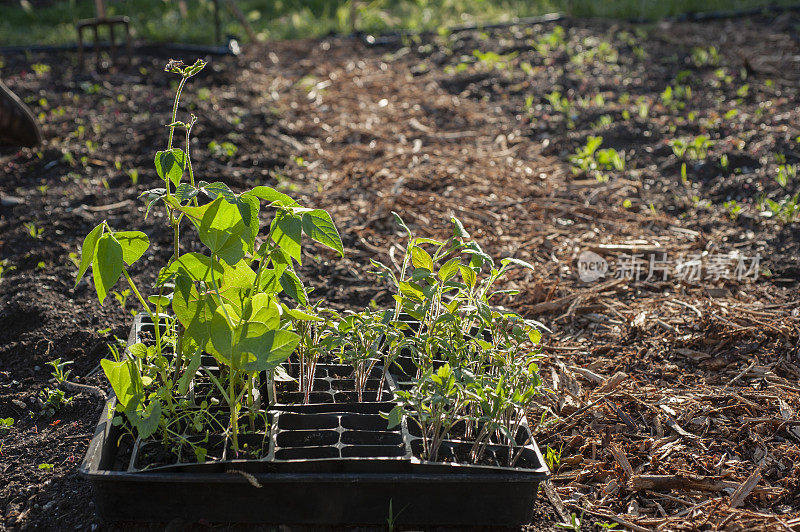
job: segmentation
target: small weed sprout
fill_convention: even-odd
[[[679,158],[684,158],[687,160],[696,160],[701,161],[707,158],[708,150],[715,144],[705,135],[701,135],[694,138],[681,137],[671,140],[670,145],[675,156]]]
[[[742,209],[742,207],[738,204],[736,200],[730,200],[723,203],[723,207],[727,210],[730,219],[735,221],[738,217]]]
[[[770,213],[783,223],[786,224],[792,223],[796,221],[800,218],[800,192],[799,192],[793,196],[787,196],[782,199],[783,200],[777,201],[767,198],[764,201]]]
[[[209,142],[208,148],[211,153],[214,157],[221,158],[232,158],[238,151],[238,147],[230,141],[223,141],[221,144],[215,141]]]
[[[708,48],[702,47],[693,47],[691,51],[691,58],[694,65],[698,67],[713,66],[718,66],[720,59],[719,52],[715,46],[709,46]]]
[[[609,170],[620,171],[624,170],[625,166],[624,155],[612,148],[602,149],[598,149],[602,144],[604,138],[597,136],[589,136],[585,145],[577,150],[576,153],[570,156],[569,160],[572,164],[572,172],[575,174],[582,174],[595,177],[600,182],[608,181],[608,177],[604,172]]]
[[[553,91],[545,96],[550,105],[555,112],[563,115],[565,119],[567,128],[572,130],[575,126],[575,120],[577,119],[577,115],[574,104],[570,102],[568,98],[564,96],[558,91]]]
[[[481,70],[505,70],[509,71],[513,69],[512,61],[517,57],[518,52],[513,52],[501,55],[491,51],[483,52],[477,49],[473,51],[473,55],[477,60],[477,64]]]
[[[24,222],[23,226],[26,230],[27,234],[32,238],[37,239],[41,239],[44,229],[45,228],[39,227],[33,222]]]
[[[68,378],[71,370],[65,368],[69,365],[73,363],[73,361],[62,361],[60,357],[56,359],[48,362],[48,364],[54,369],[51,373],[52,377],[59,383],[65,382]]]
[[[582,524],[583,517],[578,517],[576,513],[572,513],[570,517],[570,522],[562,523],[557,523],[554,525],[558,528],[575,532],[580,532]]]
[[[544,457],[547,465],[551,472],[556,472],[560,466],[562,453],[562,449],[556,450],[547,445]]]
[[[760,208],[768,213],[780,221],[784,224],[792,223],[800,219],[800,191],[793,194],[785,194],[781,199],[774,199],[763,197],[760,203]],[[797,176],[797,169],[796,165],[786,164],[785,157],[781,154],[777,154],[776,159],[779,164],[776,170],[775,181],[785,193]]]
[[[112,291],[111,293],[117,301],[124,312],[126,310],[127,302],[131,294],[130,288],[119,291]]]
[[[72,397],[66,397],[65,391],[55,388],[49,388],[49,387],[40,391],[40,397],[44,404],[44,405],[41,413],[47,417],[52,417],[61,410],[63,406],[70,404],[72,401]]]
[[[663,104],[674,112],[676,112],[685,108],[686,104],[692,97],[692,91],[689,85],[676,84],[673,86],[667,86],[660,96],[660,99]]]
[[[8,259],[2,259],[0,262],[0,281],[2,281],[3,276],[7,273],[12,271],[16,269],[16,266],[10,265]]]
[[[0,435],[6,436],[12,429],[15,422],[14,418],[10,417],[6,418],[0,418]]]
[[[49,65],[40,63],[35,63],[31,65],[31,68],[37,76],[42,76],[45,74],[50,72],[51,68]]]
[[[131,169],[126,172],[131,181],[132,186],[137,186],[138,182],[139,174],[137,169]]]
[[[786,188],[791,180],[796,179],[797,175],[797,169],[796,165],[790,165],[785,163],[778,165],[776,173],[775,180],[782,188]]]

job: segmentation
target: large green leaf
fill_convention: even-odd
[[[149,240],[146,234],[140,231],[122,231],[114,233],[114,238],[121,246],[123,255],[123,259],[126,264],[131,265],[139,259],[149,247]]]
[[[284,211],[278,211],[275,218],[272,223],[272,238],[280,248],[286,252],[289,256],[300,264],[302,264],[301,249],[302,227],[302,221],[301,217]]]
[[[184,372],[178,380],[178,393],[183,396],[187,393],[192,380],[200,367],[202,359],[202,349],[196,349],[193,353],[189,360],[189,364]]]
[[[197,188],[188,183],[181,183],[176,189],[174,193],[175,198],[180,204],[197,196],[199,192]]]
[[[221,284],[223,289],[236,288],[249,288],[255,283],[256,273],[245,260],[232,265],[222,264],[223,270],[222,280]]]
[[[178,319],[185,328],[186,336],[194,339],[200,347],[205,347],[209,339],[209,325],[217,305],[213,297],[206,293],[200,294],[191,279],[186,274],[178,274],[175,279],[175,285],[172,303],[172,309]]]
[[[234,328],[238,318],[232,305],[223,303],[216,310],[208,323],[211,349],[213,355],[217,356],[223,363],[237,367],[233,356],[237,333]],[[233,325],[229,322],[228,317],[235,320]]]
[[[280,322],[281,308],[276,299],[265,293],[256,293],[249,301],[243,317],[249,320],[263,323],[270,328],[278,329]]]
[[[237,200],[236,195],[228,186],[228,185],[222,182],[218,182],[208,183],[204,181],[199,181],[198,186],[213,200],[222,195],[228,202],[234,204]]]
[[[455,274],[459,272],[460,265],[461,265],[459,257],[454,257],[441,266],[437,274],[442,281],[445,282],[452,278]]]
[[[255,240],[258,234],[260,228],[259,217],[260,203],[255,197],[242,195],[238,199],[237,206],[245,224],[250,230],[250,237],[248,244],[250,253],[254,253]]]
[[[190,252],[182,255],[175,260],[171,261],[163,270],[160,277],[166,279],[179,272],[188,276],[194,281],[200,281],[211,284],[211,280],[212,262],[211,258],[200,253]],[[216,278],[220,278],[224,271],[223,266],[218,263],[214,263],[213,268]]]
[[[459,268],[463,282],[471,289],[474,288],[477,281],[477,274],[472,268],[468,266],[460,265]]]
[[[245,371],[264,371],[273,369],[288,358],[299,343],[299,336],[289,331],[277,330],[263,322],[248,320],[240,320],[232,306],[227,304],[217,309],[210,323],[211,348],[210,352],[222,362]],[[234,322],[232,327],[226,316],[225,311]]]
[[[248,336],[242,335],[241,345],[241,367],[246,371],[271,371],[288,359],[299,343],[300,337],[295,333],[284,330],[267,330],[262,334],[257,333],[262,329],[257,324],[251,327]]]
[[[402,281],[399,284],[399,289],[402,295],[410,298],[416,301],[422,301],[425,297],[424,292],[418,284],[410,282]]]
[[[222,263],[223,269],[223,274],[221,279],[217,279],[219,294],[223,301],[234,306],[236,313],[241,314],[243,310],[242,306],[250,293],[255,282],[256,274],[244,259],[236,264],[232,266]]]
[[[103,231],[103,223],[96,226],[84,239],[81,249],[81,259],[75,285],[76,287],[85,273],[88,267],[92,262],[95,253],[97,242]]]
[[[256,186],[251,190],[242,194],[242,196],[252,196],[267,201],[270,205],[277,206],[288,207],[296,204],[296,201],[287,195],[267,186]]]
[[[130,403],[132,399],[137,396],[135,384],[133,380],[131,371],[137,371],[135,367],[131,367],[132,362],[129,360],[124,360],[117,362],[103,358],[100,363],[108,380],[112,387],[119,403],[125,410]]]
[[[155,433],[158,428],[161,419],[162,409],[161,403],[158,399],[154,399],[141,413],[129,413],[128,417],[133,423],[137,431],[140,438],[144,439],[148,438]]]
[[[302,283],[295,273],[291,269],[286,269],[281,276],[279,280],[280,285],[286,295],[287,295],[302,305],[307,305],[307,295],[304,287]]]
[[[429,272],[433,272],[433,261],[430,255],[422,248],[418,246],[411,247],[412,263],[416,268],[423,268],[429,271]]]
[[[186,160],[185,153],[179,148],[172,148],[174,149],[163,151],[157,151],[154,162],[158,174],[161,179],[170,181],[177,187],[179,184],[186,165]]]
[[[398,404],[390,411],[387,417],[388,425],[388,429],[391,429],[401,424],[404,411],[403,407]]]
[[[245,223],[237,206],[226,201],[224,197],[220,195],[211,203],[198,207],[184,207],[183,211],[188,215],[196,227],[201,241],[223,260],[231,265],[240,261],[244,256],[251,237],[250,229]]]
[[[115,240],[111,234],[107,233],[101,236],[98,240],[93,260],[93,277],[98,298],[102,305],[111,287],[116,283],[120,276],[124,267],[123,258],[123,253],[121,245]]]
[[[272,252],[271,256],[262,260],[271,260],[273,268],[264,267],[262,270],[259,286],[259,290],[269,293],[279,293],[282,289],[279,282],[284,271],[291,265],[292,258],[281,249],[277,248]]]
[[[339,234],[330,216],[326,211],[319,209],[315,209],[302,214],[302,229],[312,239],[338,252],[340,256],[344,256],[343,245]]]
[[[280,275],[282,275],[282,270],[280,273],[271,268],[264,268],[261,274],[259,290],[268,293],[279,293],[282,289],[279,283]]]
[[[295,308],[295,309],[290,308],[283,304],[281,305],[283,312],[291,318],[296,321],[311,321],[318,322],[325,320],[319,316],[313,314],[307,313]]]
[[[247,241],[249,251],[253,253],[254,249],[255,239],[259,230],[259,221],[258,216],[260,205],[258,198],[252,195],[237,195],[224,183],[220,182],[208,183],[201,181],[199,185],[206,194],[213,200],[221,196],[229,203],[236,206],[239,211],[245,226],[250,230],[250,237]]]

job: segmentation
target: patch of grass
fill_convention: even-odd
[[[400,28],[415,30],[436,30],[444,26],[507,21],[517,17],[533,16],[551,12],[567,12],[576,17],[637,18],[655,19],[688,12],[743,9],[762,6],[791,4],[791,0],[666,0],[659,2],[642,2],[638,0],[618,0],[612,3],[583,0],[491,0],[362,0],[357,3],[358,27],[362,31],[377,32]],[[322,36],[331,32],[348,33],[350,29],[351,0],[238,0],[237,4],[261,38],[270,40]],[[128,15],[132,21],[134,36],[152,42],[181,42],[213,44],[213,2],[209,0],[187,0],[187,15],[181,15],[177,2],[154,2],[150,0],[119,0],[107,5],[108,15]],[[42,7],[32,7],[30,3],[4,5],[0,26],[0,45],[62,44],[76,42],[74,24],[81,19],[95,16],[93,3],[74,0],[55,0]],[[244,38],[244,30],[221,1],[222,35],[233,34]]]

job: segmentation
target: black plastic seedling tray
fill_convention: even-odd
[[[539,482],[547,478],[548,470],[534,441],[528,438],[517,468],[498,465],[471,465],[452,462],[429,462],[415,458],[420,441],[404,420],[401,425],[390,430],[381,414],[392,409],[391,392],[382,394],[383,402],[336,402],[335,395],[350,391],[341,379],[343,366],[321,364],[314,376],[320,380],[319,404],[282,404],[280,399],[295,396],[278,393],[278,403],[268,410],[269,425],[263,436],[264,454],[258,459],[231,459],[163,465],[139,470],[130,461],[120,460],[121,427],[113,426],[109,416],[117,402],[111,392],[80,470],[92,484],[97,512],[105,521],[144,521],[167,522],[177,518],[187,521],[323,525],[385,525],[391,515],[402,525],[511,526],[530,523]],[[439,453],[455,462],[459,449],[472,444],[447,440]],[[137,316],[128,343],[137,341],[142,330],[153,329],[151,324]],[[505,447],[489,445],[488,459],[508,451]],[[385,383],[389,391],[396,385],[389,372]]]

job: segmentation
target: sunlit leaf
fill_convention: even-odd
[[[77,274],[75,286],[79,283],[93,259],[95,252],[98,240],[102,234],[103,230],[103,224],[101,223],[96,226],[84,239],[81,249],[81,257],[78,274]]]
[[[157,151],[154,162],[157,173],[161,179],[168,180],[177,187],[179,184],[186,165],[186,159],[185,154],[181,148],[174,148],[173,149],[164,151]]]
[[[113,238],[111,234],[105,233],[98,240],[93,260],[93,276],[95,287],[99,300],[102,306],[108,292],[117,281],[122,273],[124,265],[123,260],[123,251],[121,245]]]
[[[138,231],[120,231],[113,234],[115,239],[120,245],[122,249],[123,259],[126,264],[131,265],[139,259],[149,247],[149,239],[145,233]]]
[[[312,239],[338,252],[340,256],[344,256],[343,245],[339,234],[330,216],[326,211],[319,209],[315,209],[302,214],[302,230]]]

